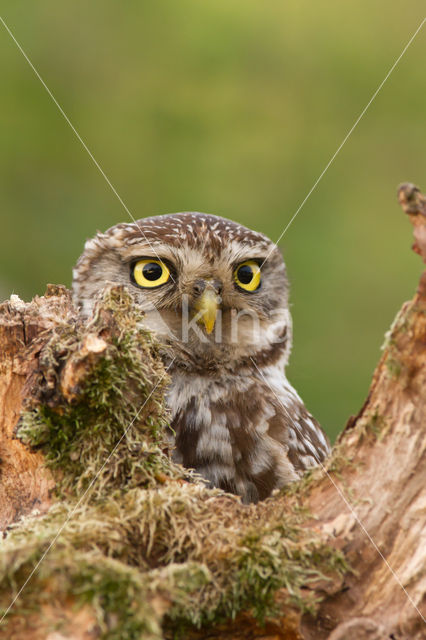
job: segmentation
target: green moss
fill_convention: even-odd
[[[209,490],[187,471],[172,462],[167,454],[167,414],[163,400],[166,377],[155,342],[140,326],[141,317],[134,309],[131,297],[121,289],[108,289],[97,306],[95,316],[87,325],[68,323],[58,327],[43,347],[32,399],[21,420],[17,435],[31,446],[42,450],[56,477],[61,498],[43,517],[28,517],[10,528],[0,554],[1,604],[5,608],[38,561],[56,540],[9,615],[20,615],[24,609],[37,609],[53,588],[64,600],[71,596],[77,604],[90,603],[103,638],[110,640],[143,639],[158,640],[165,634],[185,633],[188,626],[210,625],[249,609],[261,621],[275,614],[275,593],[285,587],[289,601],[303,611],[314,610],[316,603],[303,587],[348,570],[341,553],[331,548],[302,525],[310,515],[287,507],[287,495],[280,494],[256,506],[242,505],[239,499],[217,490]],[[95,353],[85,351],[89,334],[105,341],[105,348]],[[70,362],[81,372],[70,387],[67,371]],[[312,482],[314,471],[303,482]]]
[[[387,423],[384,417],[375,410],[373,414],[369,417],[367,419],[363,425],[363,429],[365,432],[373,434],[375,438],[379,439],[386,433],[387,427]]]
[[[407,337],[411,330],[414,321],[418,312],[418,305],[411,303],[405,303],[395,318],[389,330],[386,334],[384,343],[381,348],[386,352],[386,358],[385,362],[389,375],[393,378],[400,378],[403,367],[400,357],[400,349],[401,341],[406,341]]]
[[[96,548],[82,548],[81,542],[66,534],[45,559],[25,591],[25,600],[17,603],[15,615],[22,615],[26,612],[40,612],[40,607],[49,604],[54,591],[56,601],[64,602],[72,596],[78,607],[88,603],[94,610],[101,637],[107,640],[147,639],[158,640],[163,637],[161,625],[163,610],[168,609],[173,601],[172,610],[189,611],[193,608],[193,598],[197,592],[210,578],[206,568],[191,562],[143,572],[138,568],[110,557]],[[6,558],[10,554],[20,558],[19,569],[15,561],[14,572],[2,576],[2,588],[9,586],[8,593],[3,592],[2,605],[6,607],[10,596],[30,573],[34,565],[40,558],[49,540],[43,537],[43,545],[40,540],[36,552],[27,548],[25,553],[22,545],[10,543],[3,553]]]
[[[277,492],[277,495],[284,497],[296,497],[300,500],[304,499],[321,476],[323,472],[320,467],[315,467],[307,470],[303,475],[299,481],[290,483]],[[294,504],[294,513],[301,511],[297,500]],[[306,513],[304,514],[307,518],[310,515]]]
[[[153,639],[163,623],[170,629],[181,629],[189,625],[204,626],[232,617],[242,610],[250,610],[261,621],[276,614],[274,595],[281,586],[287,589],[290,601],[304,611],[314,609],[316,602],[308,596],[302,586],[347,570],[343,556],[300,526],[300,518],[287,513],[282,502],[245,508],[234,497],[217,495],[198,485],[170,482],[157,489],[133,489],[109,497],[107,501],[81,505],[66,501],[55,504],[43,518],[28,518],[11,529],[2,549],[0,570],[5,607],[12,591],[20,586],[61,528],[61,534],[25,591],[25,599],[18,606],[39,606],[46,579],[54,580],[55,590],[93,605],[104,639],[143,637],[131,634],[152,633]]]
[[[326,469],[328,473],[334,473],[338,478],[342,479],[342,471],[348,467],[355,468],[356,466],[356,462],[346,454],[346,447],[344,443],[340,442],[333,448],[332,454],[326,463]]]
[[[37,399],[32,401],[33,407],[22,415],[17,434],[27,445],[44,450],[47,465],[57,471],[58,488],[81,495],[91,484],[97,474],[96,486],[90,489],[99,495],[108,489],[139,485],[146,486],[155,484],[158,474],[169,474],[182,478],[182,469],[173,464],[161,451],[168,446],[165,437],[168,416],[164,403],[164,391],[168,378],[157,352],[157,347],[149,333],[140,327],[142,317],[132,308],[132,299],[125,290],[109,289],[96,309],[95,317],[88,325],[76,324],[59,326],[43,349],[40,359]],[[77,379],[77,389],[64,389],[65,367],[70,361],[77,370],[87,368],[87,375]],[[93,353],[87,354],[84,346],[88,336],[95,336],[100,340],[107,336],[106,349],[99,354]]]
[[[389,354],[386,360],[386,366],[389,373],[391,377],[397,378],[399,377],[401,372],[402,366],[399,360],[395,357],[391,356],[391,354]]]

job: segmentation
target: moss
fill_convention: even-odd
[[[328,473],[333,473],[340,479],[342,479],[342,471],[348,467],[352,468],[356,468],[357,464],[353,459],[354,458],[348,456],[346,446],[344,442],[338,442],[334,447],[331,455],[326,462],[325,467]]]
[[[273,512],[268,504],[245,508],[234,497],[217,495],[212,501],[212,492],[201,486],[169,482],[160,489],[132,489],[112,496],[104,503],[78,505],[65,501],[55,504],[44,517],[27,519],[10,530],[1,553],[1,571],[3,596],[18,588],[62,526],[61,535],[37,572],[21,606],[40,605],[40,595],[47,579],[53,580],[57,591],[56,576],[60,574],[60,591],[94,606],[103,639],[143,637],[131,634],[157,633],[163,622],[171,629],[211,624],[236,615],[240,610],[250,610],[261,621],[276,614],[274,595],[281,586],[287,589],[290,601],[304,611],[314,609],[316,602],[305,595],[304,585],[347,570],[342,555],[299,526],[300,517],[285,513],[285,504],[274,501]]]
[[[390,353],[386,360],[386,366],[389,373],[391,377],[395,378],[399,377],[401,372],[402,366],[400,362],[397,357],[392,357]]]
[[[304,587],[348,570],[341,553],[328,547],[323,540],[302,526],[309,516],[300,509],[288,510],[286,494],[280,494],[258,505],[243,506],[238,498],[207,488],[167,456],[167,412],[162,401],[167,378],[154,340],[140,325],[141,317],[134,309],[131,297],[121,289],[108,289],[98,304],[93,320],[86,325],[66,323],[55,330],[41,351],[39,371],[34,382],[30,402],[21,420],[17,435],[30,445],[42,450],[58,481],[60,498],[43,517],[28,517],[10,528],[0,554],[1,602],[5,608],[40,558],[49,551],[9,615],[40,606],[52,591],[81,605],[90,603],[102,638],[111,640],[140,638],[158,640],[167,634],[183,633],[190,626],[210,625],[249,609],[260,621],[275,615],[275,593],[285,587],[289,601],[303,611],[314,611],[316,603]],[[105,349],[88,353],[85,346],[89,335],[105,341]],[[69,384],[69,365],[74,376]]]
[[[411,302],[404,304],[395,317],[388,331],[386,332],[384,342],[381,348],[384,351],[396,347],[398,334],[407,334],[411,326],[414,317],[417,312],[417,306]]]
[[[290,483],[272,495],[285,497],[286,498],[294,497],[298,499],[293,504],[294,513],[300,512],[299,511],[304,508],[299,506],[299,501],[302,501],[309,493],[324,472],[320,467],[307,469],[299,481]],[[305,512],[304,517],[308,518],[309,514]]]
[[[404,368],[403,362],[401,360],[401,346],[407,339],[409,334],[412,330],[413,324],[418,313],[418,305],[412,303],[405,303],[395,318],[389,330],[385,335],[385,340],[382,348],[385,352],[385,364],[390,377],[395,378],[401,378],[401,373]]]
[[[386,420],[376,409],[371,415],[367,417],[365,421],[362,425],[362,431],[366,433],[371,433],[375,438],[379,439],[384,436],[388,428],[388,425]]]
[[[131,296],[124,290],[108,289],[97,307],[92,321],[88,325],[76,324],[59,326],[43,349],[40,359],[40,369],[37,382],[38,393],[32,407],[22,415],[17,434],[26,444],[43,450],[47,465],[57,471],[58,488],[81,495],[91,484],[97,474],[96,486],[90,489],[100,495],[108,489],[139,485],[148,486],[156,484],[156,477],[161,474],[183,477],[182,469],[173,464],[163,451],[168,445],[165,436],[168,415],[164,403],[164,391],[168,378],[158,354],[158,349],[149,333],[140,327],[142,317],[133,309]],[[87,353],[84,346],[88,335],[100,338],[107,335],[106,349],[99,354]],[[64,389],[65,367],[70,362],[77,373],[77,390]],[[78,374],[81,369],[85,375]]]
[[[163,637],[161,625],[162,615],[173,600],[173,609],[190,610],[193,605],[193,597],[210,577],[204,566],[193,563],[184,563],[143,572],[132,566],[114,559],[96,549],[84,549],[71,543],[76,541],[66,536],[66,540],[59,543],[45,559],[31,582],[26,588],[24,602],[17,602],[15,615],[38,611],[50,603],[53,591],[56,601],[65,602],[72,596],[78,608],[88,603],[95,612],[97,625],[102,637],[108,640],[147,639],[158,640]],[[22,546],[11,545],[3,553],[13,553],[26,560],[10,576],[3,577],[2,585],[11,587],[8,595],[22,583],[42,553],[42,546],[38,545],[36,554],[29,550],[25,556]],[[3,592],[4,607],[8,604]]]

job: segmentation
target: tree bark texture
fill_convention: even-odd
[[[386,337],[383,353],[375,371],[367,399],[358,414],[350,419],[325,466],[316,470],[284,497],[287,512],[297,509],[309,514],[303,524],[305,528],[344,554],[349,567],[344,576],[320,580],[305,587],[321,601],[314,615],[288,604],[286,589],[278,589],[274,597],[278,611],[263,624],[255,620],[250,610],[240,612],[234,620],[228,619],[208,627],[187,629],[184,638],[234,639],[245,638],[303,640],[397,640],[426,638],[426,329],[426,270],[422,275],[414,298],[403,305]],[[43,514],[49,510],[54,482],[52,473],[44,464],[43,454],[28,448],[14,435],[25,394],[31,393],[28,382],[38,365],[38,356],[47,336],[59,325],[74,314],[68,293],[63,287],[49,287],[46,296],[25,304],[14,296],[0,306],[0,456],[1,460],[0,525],[3,530],[36,508]],[[23,637],[56,640],[97,637],[90,608],[83,609],[73,622],[71,601],[61,601],[59,614],[66,623],[60,634],[54,635],[34,613],[30,615],[32,627],[17,622],[0,633],[0,638]],[[404,184],[399,189],[399,202],[414,226],[414,250],[426,261],[426,199],[414,185]],[[65,375],[75,381],[81,374],[71,363]],[[99,336],[88,348],[95,354],[102,347]],[[282,495],[269,499],[273,509],[274,500],[282,502]],[[212,496],[213,503],[224,498]],[[261,504],[250,509],[265,509]]]

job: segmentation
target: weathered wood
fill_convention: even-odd
[[[277,615],[263,626],[256,622],[250,611],[242,611],[236,618],[199,630],[192,628],[185,631],[185,638],[289,640],[384,640],[390,638],[420,640],[426,636],[426,412],[426,276],[424,272],[413,300],[404,304],[387,335],[383,353],[375,372],[367,399],[357,416],[350,419],[325,467],[317,469],[288,492],[250,509],[251,517],[256,509],[263,522],[268,513],[278,509],[307,513],[300,526],[344,554],[351,568],[346,574],[306,583],[306,592],[322,598],[315,616],[289,604],[287,590],[281,589],[276,593]],[[2,477],[0,492],[0,524],[3,528],[37,507],[43,512],[49,508],[53,477],[43,465],[43,455],[30,450],[13,436],[23,402],[22,394],[31,392],[41,347],[56,326],[75,316],[67,291],[61,288],[50,288],[46,297],[24,304],[15,297],[0,306],[0,450]],[[71,600],[61,599],[56,611],[48,611],[49,625],[33,615],[26,622],[12,617],[10,625],[0,632],[0,638],[8,638],[12,632],[30,638],[58,638],[47,630],[56,621],[65,621],[59,638],[97,638],[101,632],[89,607],[84,608],[73,629]],[[53,384],[70,403],[79,394],[79,382],[106,347],[109,337],[96,334],[86,339],[64,365]],[[413,249],[426,260],[426,198],[412,185],[401,185],[398,198],[414,226],[415,243]],[[234,506],[236,501],[212,496],[209,500],[215,512]],[[236,507],[228,527],[243,526],[247,511]],[[150,603],[163,614],[171,606],[168,599],[158,595]],[[160,484],[169,482],[167,476],[161,473]],[[166,624],[165,637],[173,637]]]
[[[42,454],[31,451],[15,438],[15,429],[22,409],[24,386],[28,378],[37,366],[37,356],[43,343],[43,335],[70,316],[73,312],[69,294],[65,287],[48,286],[45,298],[36,298],[30,303],[26,304],[15,295],[0,305],[0,471],[1,475],[0,494],[0,528],[4,529],[10,523],[36,508],[43,512],[50,504],[49,492],[54,486],[53,479],[49,471],[44,468]]]
[[[344,552],[356,572],[347,576],[344,589],[325,597],[316,619],[305,619],[302,627],[305,639],[324,638],[334,629],[332,640],[359,637],[389,638],[393,632],[396,638],[426,638],[426,595],[426,339],[426,271],[421,277],[418,289],[412,301],[404,304],[387,335],[383,355],[375,371],[367,400],[358,415],[350,421],[337,443],[328,474],[319,479],[306,503],[316,518],[311,524],[329,535]],[[401,185],[399,199],[415,227],[415,249],[426,260],[426,214],[425,199],[413,185]],[[359,620],[349,625],[348,617]],[[336,473],[331,470],[340,466]]]

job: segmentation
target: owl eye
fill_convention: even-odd
[[[170,270],[164,263],[159,260],[153,259],[141,259],[134,264],[132,273],[135,283],[140,286],[146,288],[150,288],[157,287],[167,282],[170,277]]]
[[[257,262],[253,260],[249,260],[244,262],[237,267],[234,272],[234,279],[236,284],[242,289],[250,292],[254,292],[260,287],[261,281],[261,271]]]

